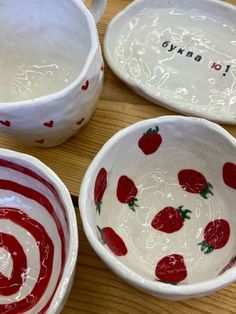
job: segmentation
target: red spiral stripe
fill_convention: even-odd
[[[10,253],[13,263],[12,272],[10,278],[7,277],[1,274],[0,279],[0,295],[7,296],[17,293],[20,289],[25,280],[26,276],[27,264],[27,260],[26,256],[22,247],[18,241],[15,237],[9,234],[4,233],[0,233],[0,247],[5,249]],[[0,216],[2,211],[0,207]],[[5,213],[5,208],[4,211]]]
[[[60,220],[57,215],[51,203],[44,195],[37,191],[12,181],[6,180],[0,180],[0,189],[12,191],[20,194],[27,198],[35,201],[46,209],[50,214],[54,220],[56,224],[58,233],[61,241],[61,246],[62,250],[61,255],[61,267],[57,282],[54,290],[47,303],[44,307],[39,313],[44,313],[49,307],[57,288],[59,284],[64,270],[66,254],[65,237],[64,231]],[[13,162],[8,161],[4,159],[0,159],[0,166],[11,169],[28,176],[38,181],[42,184],[47,188],[48,188],[58,203],[63,212],[65,221],[67,222],[67,217],[65,208],[63,204],[57,191],[53,185],[33,171],[23,166],[17,164]],[[28,307],[26,309],[22,304],[22,308],[20,311],[24,312],[35,306],[42,296],[45,289],[44,290],[36,289],[37,297],[36,299],[34,295],[34,303],[31,299],[32,293],[26,298]],[[16,302],[6,306],[7,306],[7,312],[3,312],[4,305],[0,305],[0,313],[14,313],[18,312],[19,306],[21,307],[21,303]],[[68,232],[68,225],[66,222],[66,232]],[[22,277],[24,281],[24,272],[22,272]],[[12,250],[9,246],[9,252]],[[17,308],[13,309],[15,305]],[[21,283],[18,281],[19,285]],[[51,277],[51,271],[50,274]]]
[[[67,219],[66,210],[63,204],[57,191],[54,186],[45,179],[30,169],[27,168],[23,166],[7,160],[3,159],[0,158],[0,166],[14,170],[24,174],[30,177],[35,179],[47,187],[51,192],[52,193],[59,204],[63,211],[64,216],[66,223],[68,223]]]
[[[40,254],[40,270],[38,278],[30,294],[20,301],[8,304],[0,304],[0,313],[21,313],[29,310],[36,305],[42,296],[46,289],[48,285],[51,276],[53,264],[54,248],[53,242],[48,235],[44,227],[35,220],[30,217],[25,213],[18,209],[12,208],[4,208],[0,207],[0,219],[8,219],[13,222],[27,230],[35,239],[38,245]],[[11,254],[14,245],[15,244],[9,244],[8,240],[4,245]],[[25,270],[22,269],[23,264],[20,262],[21,275],[24,275]],[[5,289],[5,293],[9,296],[10,291],[6,285]],[[15,284],[17,285],[19,291],[19,287],[18,276],[17,276]],[[18,250],[20,244],[15,242],[16,246],[14,249]],[[17,253],[22,253],[22,246]],[[11,255],[13,260],[14,256],[12,253]],[[10,235],[3,235],[7,237]],[[14,267],[13,272],[14,274],[15,269]],[[13,267],[15,266],[13,261]],[[4,283],[6,280],[4,277]],[[10,238],[6,239],[10,240]],[[19,267],[17,264],[17,268]],[[0,283],[2,285],[1,280]]]

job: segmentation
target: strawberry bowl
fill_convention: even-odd
[[[0,273],[0,313],[12,313],[60,313],[69,293],[72,284],[78,249],[78,240],[76,218],[72,202],[68,190],[54,172],[34,157],[4,149],[0,149]]]
[[[139,122],[117,133],[106,143],[89,166],[82,183],[79,201],[81,215],[85,232],[93,248],[114,272],[130,284],[139,289],[158,297],[177,300],[206,295],[226,286],[236,279],[236,239],[235,235],[236,221],[234,206],[236,191],[236,174],[235,139],[221,127],[214,123],[203,119],[178,116],[167,116]]]

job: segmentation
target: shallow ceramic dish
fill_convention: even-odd
[[[236,8],[221,1],[209,0],[201,0],[197,1],[191,0],[138,0],[132,2],[129,6],[115,17],[109,25],[105,38],[104,46],[105,56],[110,66],[118,77],[130,86],[137,93],[154,102],[170,109],[189,115],[199,116],[219,122],[236,124],[236,87],[235,83],[236,73],[236,43],[235,38],[236,22],[235,18]]]
[[[96,252],[111,268],[116,273],[130,284],[155,296],[172,299],[181,299],[205,295],[227,285],[236,279],[235,255],[236,249],[236,218],[234,208],[236,189],[236,180],[235,139],[221,127],[204,119],[175,116],[166,116],[137,123],[119,132],[108,141],[95,158],[87,171],[82,184],[79,203],[84,229],[89,241]]]
[[[76,218],[69,192],[54,172],[38,160],[30,156],[5,149],[0,149],[0,274],[0,313],[60,313],[69,293],[72,284],[78,249],[78,240]]]

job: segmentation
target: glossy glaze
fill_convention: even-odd
[[[176,116],[169,116],[139,122],[119,132],[105,144],[90,166],[84,178],[80,195],[80,210],[86,234],[94,249],[115,272],[131,284],[154,295],[171,299],[180,299],[207,294],[231,282],[236,275],[236,268],[232,266],[231,273],[226,271],[223,278],[218,276],[235,255],[236,239],[232,230],[236,229],[233,207],[235,190],[224,183],[224,164],[235,163],[235,140],[222,128],[206,120]],[[95,185],[97,174],[103,167],[107,171],[107,186],[103,195],[100,216],[97,211],[92,194]],[[122,240],[109,238],[109,244],[101,239],[97,226],[102,230],[110,227]],[[119,246],[127,248],[127,254],[121,254],[113,248]],[[149,137],[149,131],[158,129],[158,138]],[[145,137],[145,145],[140,145],[140,139]]]
[[[75,266],[78,242],[76,221],[71,222],[71,218],[75,219],[74,209],[67,190],[51,170],[32,157],[6,150],[0,150],[0,257],[0,271],[2,275],[0,281],[0,313],[59,313],[73,278],[72,274]]]
[[[146,1],[140,0],[132,3],[110,23],[105,40],[105,54],[109,64],[116,74],[138,93],[151,100],[168,108],[190,115],[200,116],[217,121],[235,124],[236,117],[235,112],[236,104],[235,99],[236,91],[235,82],[236,72],[235,63],[236,45],[235,39],[236,26],[234,17],[236,9],[232,6],[215,1],[202,0],[197,2],[191,1]]]
[[[63,1],[59,2],[55,0],[49,2],[41,1],[37,2],[25,0],[20,2],[15,0],[10,2],[2,1],[2,14],[0,14],[0,23],[2,30],[0,38],[0,42],[3,47],[4,58],[8,60],[2,66],[3,76],[0,91],[0,131],[11,135],[18,141],[30,145],[42,147],[49,147],[59,145],[77,133],[89,120],[94,110],[103,85],[103,61],[100,48],[95,21],[90,12],[80,0]],[[100,17],[106,1],[95,0],[91,8],[96,18]],[[30,11],[31,20],[27,19]]]

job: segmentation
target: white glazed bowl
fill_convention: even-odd
[[[139,122],[119,132],[108,141],[94,159],[86,173],[81,188],[79,202],[81,215],[85,232],[93,248],[114,272],[132,285],[155,296],[176,300],[205,295],[224,287],[236,279],[235,255],[236,249],[236,238],[234,234],[236,227],[236,218],[234,210],[236,180],[235,139],[221,127],[204,119],[175,116],[167,116]]]
[[[0,149],[0,244],[0,293],[2,297],[0,301],[0,313],[60,313],[71,289],[78,251],[78,238],[76,218],[74,208],[68,190],[55,173],[37,159],[27,155],[4,149]]]
[[[14,137],[17,141],[34,146],[47,147],[59,145],[78,132],[80,128],[88,122],[94,110],[103,86],[103,61],[95,22],[93,16],[80,0],[61,1],[53,0],[49,1],[14,0],[10,1],[1,1],[0,20],[1,31],[0,42],[3,48],[0,56],[4,61],[5,71],[1,68],[4,74],[0,86],[0,130]],[[44,90],[36,98],[30,88],[35,84],[33,76],[37,78],[36,85],[40,84],[41,76],[48,82],[44,88],[52,86],[50,90]],[[65,80],[71,80],[58,89],[53,85],[57,80],[60,73],[56,71],[65,71]],[[2,98],[2,93],[12,93],[5,91],[9,88],[13,89],[14,95],[8,98]],[[23,99],[15,97],[15,93],[22,94]],[[9,79],[12,74],[14,67],[16,72],[15,76]],[[4,82],[4,76],[9,82]]]
[[[115,74],[138,94],[159,105],[186,115],[201,117],[224,123],[236,124],[235,75],[235,61],[236,49],[234,40],[236,25],[235,21],[236,7],[223,1],[213,0],[159,0],[137,0],[131,2],[127,7],[116,15],[109,24],[104,41],[104,53],[107,61]]]

